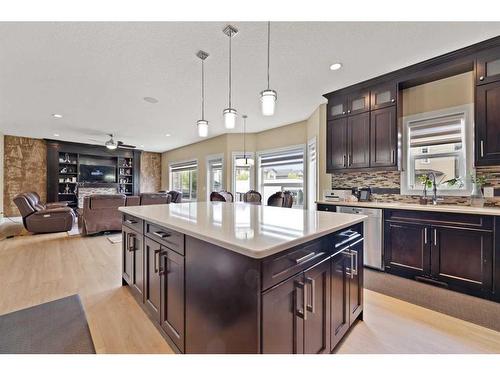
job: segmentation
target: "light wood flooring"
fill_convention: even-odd
[[[21,236],[0,241],[0,315],[17,310],[74,294],[79,294],[82,299],[97,353],[173,353],[171,349],[132,297],[128,289],[121,286],[121,244],[111,244],[105,236],[87,237],[69,236],[64,233],[58,234]],[[356,324],[337,350],[338,353],[500,353],[500,333],[436,312],[365,289],[365,320]]]

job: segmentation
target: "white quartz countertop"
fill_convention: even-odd
[[[425,205],[396,202],[351,202],[341,201],[337,202],[327,201],[318,201],[315,203],[339,206],[346,206],[359,207],[374,208],[397,209],[406,210],[429,211],[469,214],[488,215],[494,215],[492,216],[500,215],[500,208],[490,207],[476,207],[456,205],[448,205],[444,204],[432,205]]]
[[[263,258],[298,245],[345,228],[365,220],[366,216],[362,215],[322,212],[314,210],[293,209],[243,203],[209,202],[195,202],[174,204],[124,207],[118,209],[123,212],[161,226],[166,227],[253,258]]]

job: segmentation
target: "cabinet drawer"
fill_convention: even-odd
[[[310,242],[306,244],[298,246],[284,253],[264,259],[262,263],[262,274],[263,280],[262,285],[263,291],[278,283],[300,272],[331,255],[333,248],[331,244],[332,249],[328,248],[329,240],[321,239],[321,240]]]
[[[327,204],[317,204],[317,210],[320,211],[336,212],[336,206]]]
[[[174,251],[184,256],[184,234],[150,223],[146,223],[146,227],[145,232],[146,236],[165,246]]]
[[[136,231],[141,234],[143,233],[143,220],[127,214],[123,214],[123,225],[124,225]]]
[[[464,227],[487,230],[492,230],[493,226],[493,217],[469,214],[460,214],[439,212],[435,212],[396,210],[385,210],[384,213],[386,220],[397,221],[411,222],[445,226],[448,225]]]

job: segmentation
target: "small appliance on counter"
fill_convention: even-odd
[[[361,188],[355,187],[357,188],[352,188],[352,195],[356,197],[359,202],[366,202],[371,200],[371,196],[372,192],[370,187],[365,187]]]
[[[325,190],[323,191],[323,195],[324,201],[329,202],[334,202],[345,201],[349,192],[348,190],[337,190],[333,189],[335,190]]]

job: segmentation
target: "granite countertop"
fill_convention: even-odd
[[[362,215],[322,212],[314,210],[294,209],[242,203],[210,202],[193,202],[176,204],[124,207],[119,207],[120,211],[158,225],[163,226],[241,254],[254,258],[260,259],[345,228],[365,220],[366,216]]]
[[[410,210],[423,211],[431,211],[468,214],[489,215],[495,216],[500,214],[500,208],[492,207],[476,207],[460,205],[443,204],[433,205],[425,205],[397,202],[378,202],[374,201],[366,202],[349,202],[343,201],[335,202],[322,200],[315,203],[320,204],[324,204],[338,206],[348,206],[357,207],[376,208]]]

